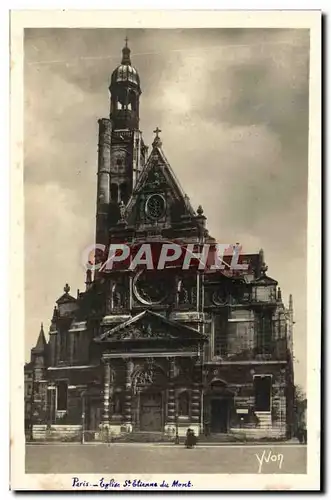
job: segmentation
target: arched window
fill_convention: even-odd
[[[118,200],[118,185],[113,183],[112,183],[110,187],[110,190],[111,200],[117,202]]]
[[[178,396],[178,415],[181,416],[188,416],[189,414],[189,395],[187,391],[182,391]]]
[[[131,100],[132,110],[135,111],[137,110],[137,100],[135,94],[131,94]]]
[[[125,205],[126,204],[128,200],[128,187],[127,183],[122,183],[120,186],[120,201],[123,201]]]

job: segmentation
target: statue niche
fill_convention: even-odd
[[[178,306],[186,308],[184,307],[196,306],[197,300],[197,293],[196,284],[190,281],[182,280],[180,280],[178,284],[177,295],[178,293]]]
[[[116,311],[124,309],[126,306],[126,298],[125,289],[123,285],[119,284],[114,284],[112,288],[111,299],[111,303],[112,309]]]

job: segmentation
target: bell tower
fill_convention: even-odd
[[[109,89],[111,97],[110,108],[110,118],[112,121],[114,130],[131,130],[139,128],[139,101],[141,93],[139,73],[131,64],[130,50],[128,46],[128,39],[126,36],[125,45],[122,51],[122,57],[121,64],[112,72],[111,81]]]
[[[121,64],[112,73],[109,89],[110,93],[110,111],[109,118],[103,118],[99,120],[98,169],[96,234],[96,243],[107,245],[109,241],[109,224],[116,221],[121,207],[126,206],[134,188],[137,180],[146,162],[147,150],[142,138],[142,134],[139,128],[139,103],[141,92],[139,73],[131,64],[131,53],[127,37],[122,52]]]

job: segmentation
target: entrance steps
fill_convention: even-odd
[[[260,429],[265,429],[263,430],[272,429],[272,417],[270,412],[255,412],[255,414],[259,420],[258,427]]]
[[[113,442],[139,442],[143,443],[148,442],[152,443],[155,442],[174,442],[174,436],[170,436],[162,432],[142,431],[132,431],[134,432],[125,433],[115,436],[112,439]]]
[[[201,443],[218,443],[237,442],[238,438],[234,435],[230,433],[212,433],[207,436],[201,434],[198,438],[198,444]]]

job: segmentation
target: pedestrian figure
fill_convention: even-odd
[[[196,442],[197,440],[193,430],[189,428],[188,429],[186,434],[186,438],[185,443],[186,448],[193,448],[196,444]]]

